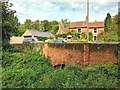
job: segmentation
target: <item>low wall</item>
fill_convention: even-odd
[[[70,43],[64,44],[60,43],[62,44],[52,43],[47,43],[44,45],[43,52],[45,56],[45,57],[50,58],[51,62],[53,66],[60,64],[64,64],[73,63],[78,64],[83,67],[85,66],[97,64],[102,64],[111,63],[109,62],[114,63],[119,63],[120,61],[120,47],[119,49],[120,44],[116,43]]]

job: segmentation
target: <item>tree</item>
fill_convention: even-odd
[[[118,23],[118,28],[120,28],[120,9],[119,7],[118,17],[118,22],[117,25]],[[118,30],[118,36],[120,36],[120,30]],[[118,41],[120,42],[120,37],[118,37]],[[119,6],[120,6],[120,0],[119,2]]]
[[[81,39],[82,41],[86,41],[87,37],[87,35],[84,31],[82,34],[81,32]]]
[[[58,25],[59,24],[58,21],[53,20],[52,22],[51,20],[51,26]]]
[[[52,33],[55,35],[57,32],[59,28],[59,25],[54,25],[52,28]]]
[[[75,41],[76,40],[79,38],[79,33],[75,30],[72,30],[66,34],[68,35],[72,35],[72,37]]]
[[[62,19],[61,22],[62,27],[65,28],[69,27],[70,23],[71,22],[67,19]]]
[[[50,22],[47,20],[43,20],[45,21],[42,21],[44,29],[43,30],[44,32],[49,31],[51,31],[52,27]]]
[[[28,29],[32,29],[32,21],[30,19],[26,19],[26,21],[24,23],[25,28]]]
[[[14,15],[16,11],[10,9],[11,6],[12,8],[13,4],[12,3],[8,3],[8,1],[6,2],[2,2],[2,45],[3,49],[6,49],[6,46],[8,48],[10,37],[13,35],[17,35],[18,30],[17,32],[17,30],[19,25],[17,16]]]
[[[92,32],[89,32],[89,41],[93,41],[93,36]]]
[[[114,41],[112,42],[116,41],[117,43],[118,39],[118,25],[119,27],[118,20],[118,15],[115,15],[112,19],[111,16],[108,12],[106,19],[105,20],[105,30],[104,41],[109,42]]]
[[[104,35],[106,35],[102,32],[103,33],[99,33],[97,37],[97,42],[104,42]]]
[[[18,28],[18,36],[22,36],[26,30],[26,27],[25,29],[24,24],[20,24],[20,26]]]
[[[107,13],[107,17],[105,19],[104,24],[105,32],[112,30],[111,29],[111,25],[112,21],[110,13]]]
[[[33,23],[33,27],[34,29],[39,31],[40,29],[40,22],[41,21],[37,20]]]
[[[59,25],[58,21],[56,21],[54,20],[50,22],[51,24],[52,29],[51,32],[55,35],[57,32],[59,28]]]

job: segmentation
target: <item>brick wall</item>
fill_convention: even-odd
[[[79,65],[84,67],[85,66],[96,64],[104,64],[112,62],[110,63],[116,63],[120,61],[119,58],[120,60],[120,50],[119,46],[120,44],[116,43],[92,43],[94,44],[88,43],[72,43],[62,44],[48,43],[44,45],[43,52],[45,56],[45,57],[50,58],[51,62],[53,66],[60,64],[65,64],[72,63],[79,64]]]

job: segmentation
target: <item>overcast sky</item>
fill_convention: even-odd
[[[16,14],[19,19],[19,22],[24,23],[25,20],[27,19],[31,19],[32,21],[39,20],[50,20],[48,21],[55,20],[60,21],[62,19],[68,18],[71,22],[76,21],[84,21],[86,16],[86,1],[88,0],[10,0],[10,2],[12,2],[14,6],[13,5],[12,9],[17,11]],[[104,21],[105,18],[107,13],[109,12],[112,16],[116,15],[118,11],[118,1],[120,0],[89,0],[90,2],[90,21],[96,21],[94,20],[100,21]]]

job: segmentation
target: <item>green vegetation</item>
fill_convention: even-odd
[[[53,20],[53,21],[44,20],[42,21],[39,20],[33,21],[30,19],[25,19],[27,20],[23,23],[25,24],[21,24],[18,29],[20,32],[19,36],[21,36],[26,30],[30,29],[42,32],[47,32],[48,31],[54,34],[54,36],[57,32],[59,28],[59,26],[58,21]]]
[[[47,37],[38,37],[37,40],[42,41],[48,40],[47,39]]]
[[[55,25],[52,27],[52,31],[53,35],[57,35],[56,34],[59,28],[59,25]]]
[[[120,22],[119,18],[120,20],[119,16],[120,18],[120,13],[118,13],[118,15],[113,16],[115,17],[111,17],[110,13],[108,13],[105,19],[104,23],[104,27],[105,33],[101,35],[98,35],[98,41],[112,42],[118,42],[119,40],[118,35],[119,37],[119,29],[118,31],[120,23],[119,20]]]
[[[81,32],[81,41],[86,41],[87,37],[87,35],[84,31],[82,34]]]
[[[67,19],[61,19],[61,22],[62,28],[66,28],[70,26],[70,21]]]
[[[25,28],[26,30],[29,29],[40,31],[46,32],[47,31],[51,32],[55,35],[57,32],[59,28],[59,24],[58,21],[53,20],[53,21],[44,20],[42,21],[38,20],[34,21],[31,21],[31,19],[26,19],[26,20],[23,25],[22,23],[19,28],[21,31],[24,31]],[[69,23],[68,19],[62,19],[60,23],[61,23],[63,29],[64,28],[69,27],[70,21]],[[24,28],[21,28],[22,25]]]
[[[91,66],[84,68],[80,68],[80,66],[76,65],[66,65],[63,69],[61,66],[56,68],[53,68],[51,65],[49,60],[47,59],[42,55],[35,51],[28,51],[24,53],[15,52],[17,53],[5,52],[3,52],[2,73],[2,80],[3,88],[118,88],[118,66],[114,64],[102,65]]]
[[[93,33],[91,32],[89,32],[89,41],[93,41]]]
[[[112,18],[111,19],[111,15],[108,13],[106,18],[105,21],[105,31],[104,40],[106,41],[110,41],[108,42],[113,41],[118,41],[118,24],[119,26],[118,21],[118,15],[117,15]]]
[[[18,34],[18,30],[17,30],[19,25],[17,16],[15,16],[15,13],[16,11],[9,9],[14,5],[11,3],[5,2],[1,2],[2,9],[1,13],[2,11],[2,49],[4,50],[9,47],[9,41],[11,36],[19,35]]]

